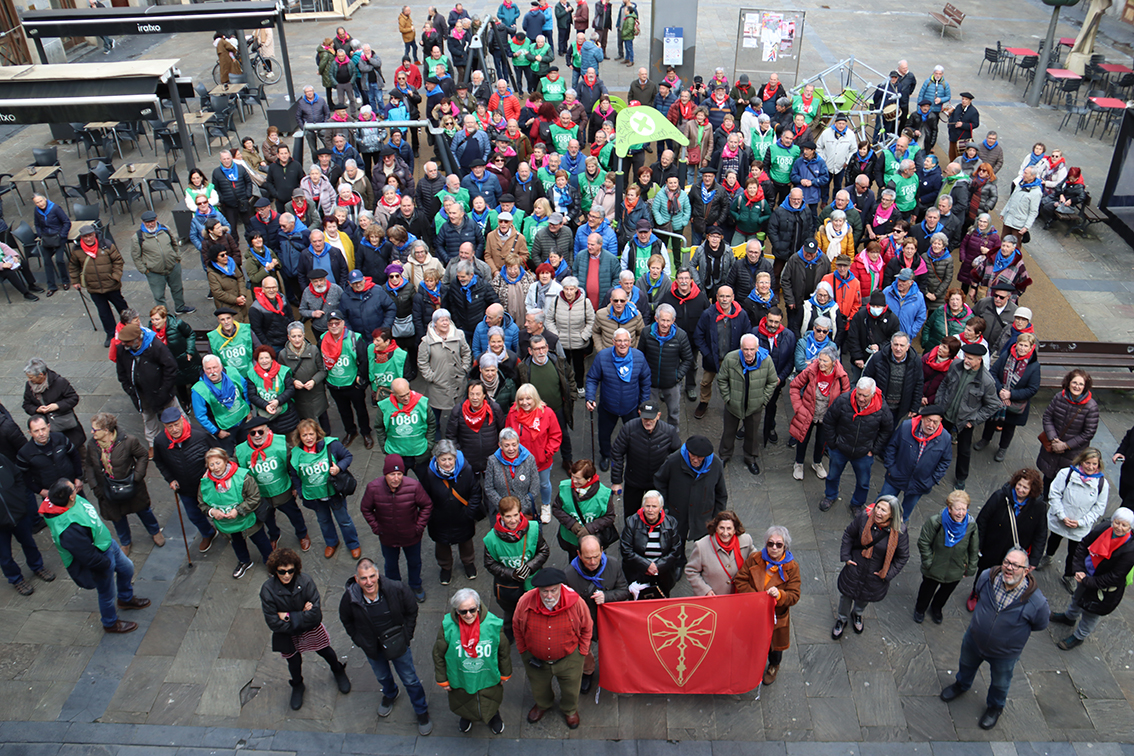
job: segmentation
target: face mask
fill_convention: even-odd
[[[870,314],[876,317],[881,315],[885,308],[884,306],[870,306],[869,308]]]

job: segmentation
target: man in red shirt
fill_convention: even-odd
[[[547,567],[532,578],[533,589],[521,596],[512,619],[516,646],[526,664],[526,670],[535,703],[527,716],[529,722],[538,722],[555,702],[551,679],[558,679],[561,692],[560,706],[570,730],[579,727],[578,701],[583,673],[584,655],[589,652],[593,631],[592,618],[585,602],[573,589],[565,585],[566,577],[561,569]]]

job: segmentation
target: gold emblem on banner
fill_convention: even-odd
[[[666,606],[651,613],[647,618],[647,628],[651,646],[661,665],[679,687],[686,685],[707,656],[714,640],[718,613],[700,605],[681,603]]]

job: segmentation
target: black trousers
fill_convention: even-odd
[[[824,427],[822,423],[813,423],[809,428],[803,440],[796,445],[795,464],[803,464],[805,460],[807,444],[814,434],[815,440],[813,454],[813,463],[817,464],[822,461],[822,456],[825,445]]]
[[[1074,574],[1073,563],[1075,552],[1080,542],[1067,539],[1066,558],[1063,572],[1064,576],[1070,576]],[[1045,554],[1050,557],[1054,557],[1058,550],[1060,543],[1065,537],[1055,533],[1050,532]]]
[[[123,310],[127,309],[128,305],[120,289],[104,293],[87,292],[97,309],[104,331],[108,337],[114,337],[117,322],[111,310],[112,305],[120,316]]]
[[[561,408],[554,410],[562,433],[562,440],[560,450],[561,459],[569,465],[573,460],[573,449],[571,439],[571,431],[567,424],[567,419],[565,413],[565,409]]]
[[[1004,421],[999,444],[999,449],[1008,449],[1014,437],[1017,426]],[[995,435],[997,420],[990,420],[983,425],[982,438],[985,442],[990,442]]]
[[[623,493],[624,519],[627,520],[634,516],[641,507],[642,499],[648,488],[639,488],[628,484],[624,484]]]
[[[966,481],[969,473],[974,427],[955,426],[946,422],[946,428],[957,439],[955,480],[960,481]]]
[[[735,416],[726,407],[724,411],[722,437],[718,448],[722,462],[727,462],[733,455],[735,446],[737,429],[743,425],[745,433],[742,446],[744,460],[746,464],[758,462],[759,456],[759,441],[757,437],[757,430],[760,426],[761,410],[749,415],[742,419]]]
[[[915,611],[923,614],[930,607],[936,612],[941,612],[945,604],[959,583],[959,581],[948,582],[944,583],[923,576],[915,604]]]
[[[786,381],[780,381],[766,405],[764,409],[763,434],[765,442],[770,434],[776,427],[776,415],[778,407],[777,404]]]
[[[330,386],[328,388],[338,410],[346,435],[353,435],[360,432],[364,436],[370,436],[372,431],[366,405],[366,389],[362,386],[354,383],[354,385],[342,388]]]
[[[302,684],[303,680],[302,671],[302,653],[297,653],[286,659],[293,684]],[[337,672],[343,667],[332,647],[328,647],[321,649],[315,653],[326,661],[333,672]]]

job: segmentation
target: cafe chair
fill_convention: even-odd
[[[1077,134],[1079,130],[1085,126],[1085,120],[1092,112],[1087,106],[1079,106],[1075,104],[1075,95],[1070,93],[1065,95],[1065,100],[1064,117],[1057,130],[1060,131],[1064,126],[1068,124],[1073,117],[1078,117],[1075,132]]]
[[[11,181],[12,174],[8,173],[0,173],[0,201],[7,194],[14,191],[17,195],[21,208],[24,204],[18,185]]]
[[[11,228],[12,235],[18,242],[26,262],[32,258],[37,256],[40,260],[42,270],[43,260],[37,235],[33,227],[27,223],[21,220],[15,227]]]
[[[33,162],[29,167],[56,167],[61,166],[58,157],[58,147],[52,147],[48,148],[32,148]],[[54,181],[60,189],[63,185],[62,169],[53,173],[49,178]]]
[[[175,167],[165,168],[158,167],[155,170],[156,177],[147,180],[147,184],[151,193],[159,193],[164,200],[164,193],[169,192],[173,194],[175,198],[179,198],[184,195],[184,189],[182,183],[177,174]]]

